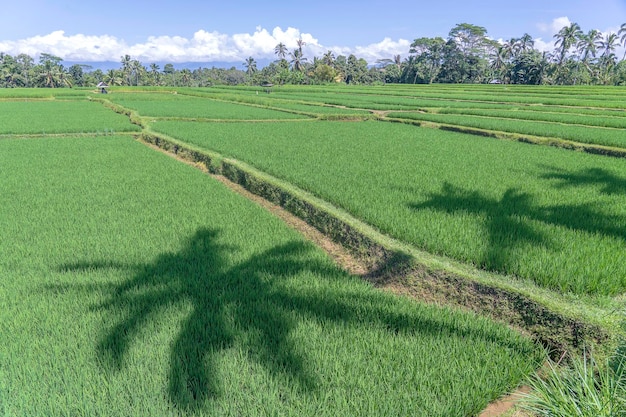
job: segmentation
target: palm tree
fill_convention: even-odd
[[[602,35],[597,29],[592,29],[585,35],[581,35],[580,38],[576,44],[577,51],[578,51],[583,62],[588,62],[590,56],[595,58],[602,39]]]
[[[491,68],[500,80],[504,80],[506,76],[507,70],[507,62],[510,57],[510,49],[506,43],[504,45],[500,45],[492,54]]]
[[[396,55],[394,55],[393,59],[394,63],[398,69],[400,69],[402,64],[402,58],[400,54]]]
[[[604,84],[608,84],[610,81],[610,74],[612,70],[616,63],[616,57],[614,53],[615,50],[619,44],[619,38],[617,34],[613,32],[611,32],[606,35],[606,37],[600,41],[600,47],[603,51],[600,58],[600,65],[604,70]]]
[[[617,34],[613,32],[609,32],[605,38],[600,40],[599,46],[603,50],[602,57],[607,57],[613,54],[619,43]]]
[[[274,49],[275,54],[281,59],[285,59],[286,56],[289,52],[285,45],[281,41]]]
[[[332,65],[334,62],[335,58],[334,53],[330,50],[328,50],[323,56],[322,58],[322,62],[327,65],[332,66]]]
[[[618,36],[620,36],[620,43],[624,46],[625,50],[624,57],[623,59],[626,59],[626,23],[623,23],[620,28],[618,32]]]
[[[246,60],[243,65],[246,67],[246,74],[250,76],[257,71],[257,64],[254,58],[250,56]]]
[[[501,46],[498,47],[496,53],[501,54],[505,61],[513,58],[517,56],[517,55],[520,50],[520,46],[519,39],[515,38],[511,38],[510,40],[506,42]]]
[[[131,73],[134,77],[134,84],[132,85],[138,86],[140,78],[142,78],[146,70],[143,66],[140,61],[136,60],[132,60],[130,64],[130,67]]]
[[[104,79],[104,82],[112,86],[119,86],[123,84],[123,78],[119,70],[111,69],[106,72]]]
[[[302,71],[303,69],[303,65],[306,60],[302,55],[301,49],[297,49],[295,50],[289,54],[291,59],[292,68],[296,71]]]
[[[527,52],[533,49],[534,47],[534,41],[531,36],[527,33],[525,33],[518,41],[520,52]]]
[[[127,85],[131,85],[131,74],[132,70],[131,66],[132,61],[131,56],[127,54],[121,57],[122,71],[126,79]]]
[[[566,55],[570,48],[575,45],[580,38],[583,32],[580,27],[577,23],[571,23],[570,25],[562,28],[554,37],[556,39],[555,46],[557,50],[559,58],[558,61],[558,65],[562,66]]]
[[[152,84],[156,86],[159,85],[160,81],[160,68],[158,64],[154,63],[151,63],[153,64],[150,64],[150,73],[152,77]]]
[[[297,42],[298,48],[299,51],[301,56],[303,55],[302,48],[305,44],[306,46],[306,42],[305,42],[300,38],[295,42]]]
[[[190,70],[186,68],[180,71],[180,79],[182,86],[191,86],[191,82],[192,74]]]

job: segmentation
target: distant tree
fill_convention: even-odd
[[[528,52],[534,49],[534,41],[531,36],[527,33],[526,33],[518,40],[520,52]]]
[[[565,58],[571,47],[575,45],[580,39],[583,33],[580,27],[577,23],[571,23],[571,24],[560,29],[558,33],[553,36],[556,40],[555,45],[558,55],[558,65],[561,66],[565,60]]]
[[[175,69],[173,65],[174,64],[168,63],[166,64],[165,65],[163,71],[166,74],[171,75],[175,73]]]
[[[17,69],[21,75],[21,77],[24,81],[24,87],[30,87],[31,85],[30,80],[31,76],[31,72],[34,65],[34,61],[33,58],[26,54],[22,53],[15,58],[15,60],[18,65]]]
[[[191,86],[192,76],[192,74],[190,70],[186,68],[183,68],[179,73],[179,81],[178,85],[187,87]]]
[[[623,23],[620,28],[618,32],[618,36],[620,36],[620,40],[621,44],[625,49],[624,55],[622,59],[626,59],[626,23]]]
[[[329,83],[334,82],[335,78],[337,74],[336,70],[331,66],[323,62],[318,65],[316,65],[313,71],[312,77],[315,83]]]
[[[70,77],[66,70],[60,63],[63,58],[46,53],[41,53],[39,61],[40,63],[34,68],[37,85],[41,87],[56,88],[64,86],[71,87],[72,85]]]
[[[287,55],[289,52],[286,46],[281,41],[274,49],[275,54],[277,55],[279,59],[285,59]]]
[[[332,66],[334,62],[335,58],[335,57],[334,53],[330,50],[329,50],[323,55],[322,60],[322,61],[325,65]]]
[[[69,75],[71,79],[72,84],[75,86],[81,86],[79,87],[85,86],[86,82],[86,71],[90,70],[92,67],[88,65],[80,64],[75,64],[70,66],[68,70]]]
[[[305,44],[306,46],[306,42],[303,41],[302,38],[300,38],[296,41],[300,55],[303,55],[303,53],[302,49]]]
[[[304,63],[305,63],[307,59],[302,56],[302,53],[300,49],[295,50],[289,54],[291,59],[291,64],[294,71],[302,71],[304,67]]]
[[[119,86],[124,84],[123,75],[120,70],[113,69],[109,69],[104,76],[104,80],[103,81],[107,84],[111,86]]]
[[[246,60],[243,65],[246,69],[246,73],[248,76],[252,76],[256,71],[257,73],[257,64],[254,58],[250,56]]]
[[[438,77],[444,62],[446,41],[442,37],[431,38],[424,37],[413,40],[408,53],[413,54],[405,61],[401,79],[406,83],[433,83]]]
[[[125,80],[126,85],[131,85],[132,71],[132,59],[130,55],[127,54],[121,57],[122,70],[121,68],[121,70]]]
[[[155,86],[161,85],[160,84],[161,80],[161,76],[160,69],[159,65],[155,63],[151,63],[150,66],[150,74],[151,84]]]
[[[473,55],[483,57],[488,55],[489,49],[492,45],[491,41],[487,37],[487,30],[483,27],[466,23],[462,23],[454,27],[449,33],[449,39],[454,40],[461,52],[465,55]]]

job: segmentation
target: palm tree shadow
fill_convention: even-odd
[[[231,268],[227,261],[228,251],[237,251],[235,247],[217,243],[218,231],[200,228],[179,252],[162,254],[151,264],[129,265],[110,262],[80,262],[62,265],[59,269],[66,271],[79,271],[99,269],[130,269],[134,277],[119,285],[105,288],[109,295],[105,301],[93,307],[97,310],[105,310],[120,318],[101,337],[97,345],[97,353],[105,367],[119,371],[125,367],[129,349],[143,327],[158,317],[161,311],[171,305],[183,302],[191,303],[192,311],[182,324],[171,351],[168,387],[169,399],[180,408],[198,408],[205,400],[222,395],[219,382],[215,377],[215,357],[217,353],[232,346],[242,332],[254,343],[248,349],[249,356],[265,366],[271,374],[285,374],[301,388],[307,390],[315,389],[316,381],[300,348],[290,341],[290,332],[296,324],[288,307],[274,303],[275,280],[309,269],[320,274],[338,272],[328,265],[306,259],[311,248],[303,243],[293,242],[275,247]],[[86,289],[96,289],[92,284]]]
[[[108,268],[125,268],[132,271],[132,278],[118,285],[107,284],[102,289],[90,283],[86,290],[105,291],[109,296],[93,308],[107,312],[114,318],[112,326],[104,331],[97,345],[97,353],[106,369],[121,370],[127,367],[128,351],[145,325],[157,319],[164,309],[179,303],[191,304],[191,312],[183,321],[171,348],[167,390],[170,402],[180,409],[197,410],[208,400],[223,396],[221,383],[217,377],[217,359],[222,351],[236,345],[243,348],[250,359],[260,364],[272,375],[285,378],[303,392],[314,392],[319,385],[315,370],[309,364],[305,347],[295,343],[291,336],[301,317],[305,316],[322,323],[333,322],[367,326],[380,325],[391,333],[429,333],[440,335],[442,330],[467,337],[492,341],[508,347],[520,347],[495,329],[485,329],[483,325],[475,329],[456,323],[423,318],[420,314],[408,314],[389,307],[389,299],[378,293],[366,295],[347,286],[330,291],[319,285],[294,291],[291,277],[306,272],[314,273],[317,280],[346,280],[351,278],[323,258],[311,255],[312,245],[301,242],[288,242],[252,256],[240,263],[231,265],[229,254],[238,248],[219,243],[217,230],[199,229],[179,252],[161,254],[150,264],[128,265],[111,262],[80,262],[60,266],[63,271],[78,271]]]
[[[554,251],[563,249],[556,246],[555,240],[531,223],[536,222],[582,232],[612,237],[626,242],[626,217],[617,214],[606,213],[598,203],[561,204],[541,205],[534,203],[531,195],[511,188],[507,189],[500,199],[489,197],[477,191],[471,191],[460,188],[445,182],[440,193],[431,193],[427,200],[419,203],[410,203],[409,207],[414,210],[432,209],[451,214],[458,213],[467,213],[484,217],[487,240],[487,247],[483,258],[478,260],[478,266],[486,269],[509,273],[515,260],[515,253],[524,245],[528,245]],[[612,183],[610,190],[617,192],[620,183]]]
[[[601,193],[608,195],[615,195],[617,194],[626,195],[626,178],[620,177],[603,168],[596,167],[584,169],[577,172],[571,172],[567,170],[551,167],[545,167],[547,171],[541,178],[551,180],[556,180],[560,181],[554,187],[561,188],[587,186],[599,186]]]
[[[486,251],[482,259],[478,263],[480,267],[491,270],[506,271],[513,261],[514,251],[518,246],[527,244],[549,248],[554,246],[549,238],[529,225],[527,219],[534,211],[531,195],[512,189],[507,189],[501,199],[487,197],[476,191],[468,191],[445,182],[440,193],[433,193],[427,201],[420,203],[412,203],[408,206],[415,210],[434,209],[451,214],[461,212],[484,216],[485,220],[485,227],[488,241]]]

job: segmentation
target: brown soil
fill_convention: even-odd
[[[531,391],[529,387],[523,386],[513,393],[489,404],[487,408],[481,412],[478,417],[499,417],[505,415],[505,413],[511,412],[516,405],[521,395],[527,394]],[[528,415],[520,411],[515,411],[509,416],[514,417],[524,417]]]

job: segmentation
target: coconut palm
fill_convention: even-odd
[[[510,58],[510,48],[506,45],[500,45],[497,49],[492,52],[491,60],[491,64],[490,66],[497,78],[501,80],[505,79],[508,68],[507,62]]]
[[[254,58],[250,56],[246,60],[243,65],[245,66],[247,75],[251,76],[253,74],[257,71],[257,64]]]
[[[114,86],[119,86],[123,84],[123,76],[119,70],[111,69],[106,72],[104,79],[104,82],[109,85]]]
[[[302,48],[305,44],[306,46],[306,42],[305,42],[300,38],[296,41],[297,43],[298,49],[300,53],[301,57],[303,55]]]
[[[274,49],[275,54],[281,59],[285,59],[285,58],[289,52],[285,45],[281,41]]]
[[[575,45],[580,38],[583,33],[580,27],[577,23],[571,23],[570,25],[562,28],[554,37],[556,39],[555,46],[559,57],[558,60],[558,65],[562,67],[566,55],[570,48]]]
[[[131,75],[134,79],[134,84],[132,85],[138,86],[139,84],[139,80],[142,78],[146,71],[145,67],[143,66],[139,60],[132,60],[130,64]]]
[[[160,68],[158,64],[154,63],[150,64],[150,72],[152,80],[152,85],[156,85],[155,86],[159,85],[160,81]]]
[[[511,38],[510,40],[505,42],[497,48],[494,52],[499,55],[503,57],[505,61],[513,58],[517,56],[520,51],[520,46],[519,39],[515,38]]]
[[[595,58],[602,40],[602,35],[597,29],[592,29],[585,35],[581,35],[576,45],[577,50],[580,55],[582,61],[586,63],[589,61],[590,57]]]
[[[619,38],[617,34],[613,32],[609,32],[605,37],[605,38],[600,40],[599,46],[603,51],[601,57],[607,57],[613,54],[615,50],[619,44]]]
[[[620,42],[625,49],[624,58],[622,59],[626,59],[626,23],[623,23],[620,28],[618,32],[618,36],[620,36]]]
[[[304,63],[307,59],[302,56],[302,53],[300,49],[295,50],[288,55],[290,55],[292,68],[296,71],[302,71],[304,67]]]
[[[329,50],[323,55],[322,60],[322,62],[327,65],[332,66],[334,62],[335,58],[335,57],[334,53],[330,50]]]
[[[122,70],[123,75],[124,74],[127,85],[131,85],[132,62],[131,56],[127,54],[121,57]]]
[[[534,48],[534,41],[531,36],[527,33],[525,33],[519,40],[518,38],[519,51],[523,53],[524,52],[528,52]]]

